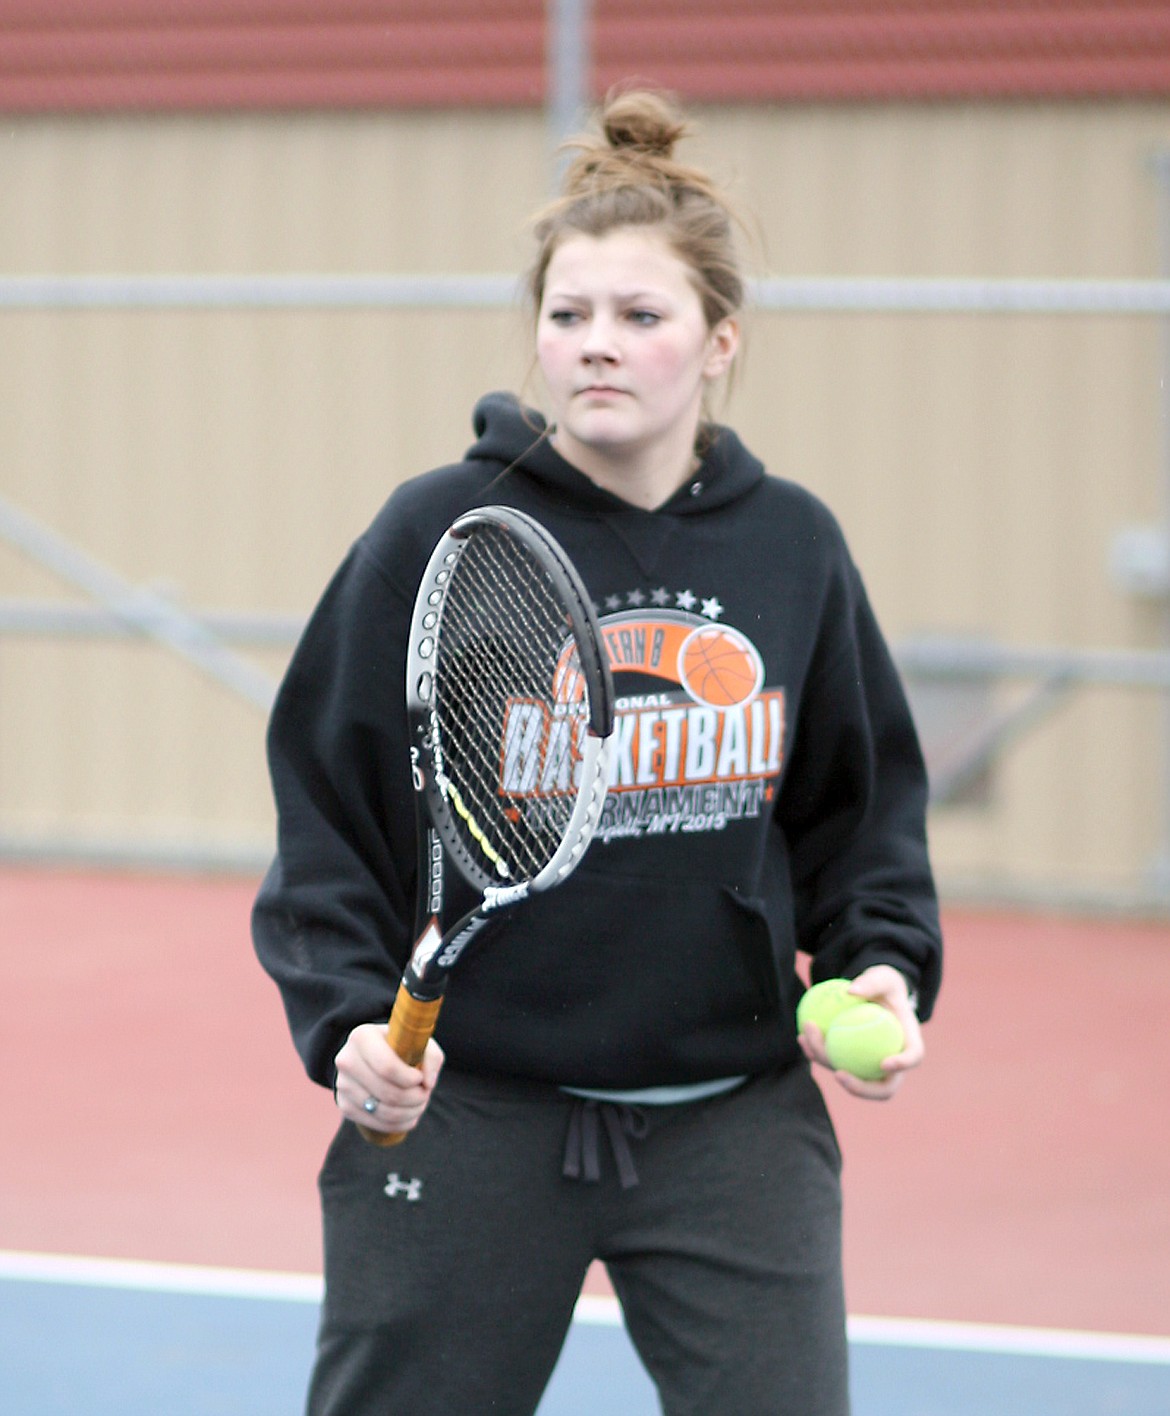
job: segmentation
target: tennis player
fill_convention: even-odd
[[[888,1099],[923,1058],[922,1031],[940,984],[942,942],[925,838],[926,777],[905,697],[837,522],[808,491],[769,472],[709,410],[737,357],[744,289],[730,204],[706,174],[675,157],[685,121],[663,96],[639,91],[611,98],[568,169],[562,196],[535,221],[536,255],[529,277],[543,412],[491,393],[474,410],[475,441],[463,459],[400,486],[339,568],[295,653],[271,720],[268,754],[279,817],[279,851],[254,908],[255,948],[282,992],[294,1039],[311,1079],[333,1090],[342,1121],[322,1169],[326,1294],[308,1409],[315,1416],[532,1414],[554,1368],[588,1265],[606,1263],[632,1339],[670,1416],[844,1416],[849,1408],[837,1142],[810,1064],[828,1064],[818,1038],[796,1038],[797,953],[810,955],[812,979],[846,976],[899,1017],[907,1042],[880,1082],[836,1076],[859,1099]],[[538,518],[564,546],[596,603],[619,698],[614,763],[602,823],[583,863],[563,886],[522,906],[459,963],[422,1067],[409,1068],[385,1044],[384,1027],[411,944],[416,866],[410,756],[403,708],[405,640],[414,594],[430,549],[458,513],[488,503],[510,504]],[[394,1150],[367,1145],[354,1124],[409,1136]]]

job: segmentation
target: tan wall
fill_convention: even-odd
[[[189,607],[306,612],[340,554],[397,480],[457,455],[469,440],[469,411],[479,391],[522,381],[528,354],[520,318],[509,313],[24,313],[0,313],[0,486],[7,495],[133,580],[164,583]],[[758,315],[751,323],[747,361],[727,412],[773,468],[822,492],[843,520],[892,640],[922,632],[967,634],[1020,645],[1158,647],[1158,617],[1111,586],[1107,555],[1116,529],[1160,514],[1159,331],[1155,320],[1103,318]],[[0,145],[0,272],[515,271],[525,260],[524,219],[545,193],[544,123],[536,112],[6,120]],[[1170,134],[1170,105],[1116,103],[982,107],[955,105],[709,110],[699,148],[735,186],[760,228],[755,270],[804,275],[1150,276],[1158,272],[1156,189],[1147,158]],[[65,838],[265,853],[272,833],[258,714],[151,648],[0,639],[0,844]],[[943,879],[1037,890],[1136,891],[1160,844],[1161,716],[1149,694],[1096,690],[1083,693],[1002,761],[986,806],[936,813],[934,836]],[[0,596],[59,596],[59,587],[0,545]]]

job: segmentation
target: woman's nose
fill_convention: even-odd
[[[587,361],[611,361],[617,357],[616,343],[613,337],[612,321],[594,318],[590,323],[581,347],[583,358]]]

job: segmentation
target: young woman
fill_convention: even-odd
[[[924,1056],[920,1029],[938,990],[942,946],[925,840],[926,776],[904,695],[839,529],[825,507],[796,485],[770,476],[730,429],[710,423],[706,403],[736,358],[743,291],[727,204],[706,176],[673,157],[684,124],[661,96],[633,92],[606,105],[599,139],[583,139],[562,198],[540,218],[530,285],[547,418],[498,393],[481,400],[466,457],[399,487],[335,575],[295,652],[271,722],[268,750],[279,816],[279,851],[255,906],[258,956],[281,987],[296,1044],[312,1079],[334,1090],[343,1121],[321,1172],[327,1286],[309,1409],[316,1416],[534,1412],[555,1363],[588,1265],[603,1260],[667,1414],[845,1416],[849,1400],[840,1245],[839,1151],[809,1063],[828,1065],[819,1032],[796,1036],[797,951],[810,954],[813,979],[842,976],[899,1016],[907,1043],[878,1083],[837,1076],[859,1098],[886,1099]],[[568,550],[599,608],[619,697],[619,748],[601,828],[582,865],[560,889],[529,901],[459,966],[422,1068],[407,1067],[386,1045],[383,1029],[410,946],[416,848],[404,703],[405,636],[416,587],[432,544],[461,511],[503,501],[538,517]],[[651,651],[702,624],[718,625],[746,668],[742,691],[717,693],[686,665]],[[352,1124],[411,1134],[394,1152],[368,1146]]]

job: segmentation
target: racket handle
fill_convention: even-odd
[[[397,1055],[410,1065],[416,1067],[420,1065],[428,1042],[434,1031],[443,997],[424,1001],[416,999],[403,982],[398,990],[386,1033],[387,1042]],[[358,1129],[365,1140],[379,1147],[389,1147],[402,1141],[409,1132],[388,1133],[372,1130],[359,1124]]]

